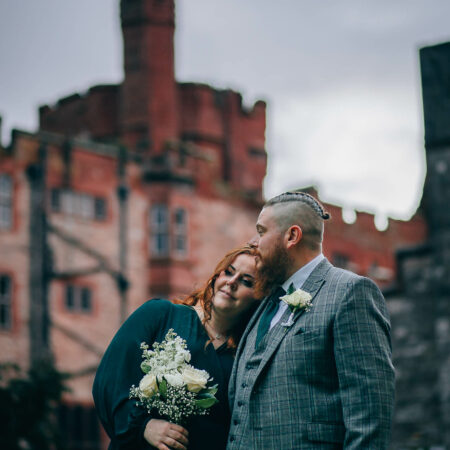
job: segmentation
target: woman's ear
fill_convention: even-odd
[[[286,232],[285,237],[286,248],[290,248],[296,245],[301,241],[302,237],[302,230],[300,226],[296,225],[292,225]]]

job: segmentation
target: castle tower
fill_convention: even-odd
[[[175,138],[177,134],[177,112],[176,89],[174,70],[174,31],[175,27],[174,12],[174,0],[121,0],[121,21],[124,43],[124,67],[125,77],[121,90],[121,101],[120,120],[122,141],[130,148],[138,149],[156,154],[161,152],[166,140]]]
[[[450,163],[450,90],[450,42],[438,45],[422,48],[420,52],[425,132],[425,141],[427,164],[427,176],[425,184],[423,201],[433,239],[438,239],[437,250],[441,251],[445,248],[449,248],[450,215],[448,206],[450,199],[449,179]]]
[[[427,172],[422,201],[422,206],[428,226],[428,238],[424,245],[398,252],[398,268],[401,291],[387,300],[391,307],[391,320],[393,333],[394,365],[397,371],[396,384],[396,404],[393,427],[393,443],[395,448],[450,448],[450,400],[449,391],[450,367],[450,220],[450,42],[422,48],[420,52]],[[432,392],[423,386],[433,386]]]

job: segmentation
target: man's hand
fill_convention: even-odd
[[[167,450],[174,449],[187,450],[188,440],[188,431],[184,428],[178,425],[163,420],[155,419],[151,419],[147,424],[144,433],[144,438],[153,446],[160,450]]]

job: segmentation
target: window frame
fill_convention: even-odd
[[[0,331],[11,331],[13,327],[13,283],[11,275],[0,271]],[[8,286],[7,292],[2,292],[3,279],[7,280]],[[6,312],[7,321],[4,322],[3,317],[3,311],[7,311]]]
[[[0,230],[10,230],[13,225],[13,193],[14,189],[13,182],[13,177],[8,173],[0,173]]]
[[[73,283],[69,283],[65,285],[63,302],[65,311],[71,313],[90,315],[93,313],[93,300],[92,289],[86,285],[82,285]],[[87,303],[88,307],[84,306],[84,298],[86,295],[89,300]]]
[[[185,257],[188,253],[188,214],[186,209],[182,207],[176,207],[173,212],[173,230],[172,236],[174,253],[179,257]],[[178,214],[181,213],[182,220],[180,223],[178,220]],[[182,242],[182,246],[178,246],[180,242]]]
[[[164,258],[169,257],[171,249],[170,240],[170,219],[168,206],[164,204],[156,204],[151,206],[150,213],[150,242],[151,240],[150,250],[152,257],[159,258]]]
[[[50,190],[50,210],[55,213],[59,213],[87,220],[101,222],[106,220],[107,216],[107,201],[106,197],[97,196],[87,193],[74,191],[70,189],[63,189],[55,187]]]

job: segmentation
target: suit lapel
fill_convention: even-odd
[[[309,293],[311,296],[312,307],[308,314],[314,314],[314,300],[321,287],[325,281],[325,275],[332,266],[325,258],[313,271],[303,285],[301,289]],[[274,330],[270,337],[260,365],[257,372],[261,373],[261,372],[276,350],[279,346],[286,335],[289,329],[281,325],[289,315],[290,311],[288,309]],[[304,308],[300,311],[296,313],[293,319],[295,323],[301,315],[305,313]]]
[[[313,299],[321,285],[324,281],[327,273],[333,267],[325,257],[317,266],[312,272],[305,282],[301,288],[303,290],[310,293]]]
[[[269,296],[262,300],[260,305],[250,320],[242,337],[237,349],[235,362],[233,366],[229,384],[229,393],[230,407],[233,407],[235,391],[235,383],[238,363],[245,345],[249,333],[259,318],[267,303]],[[314,299],[325,280],[326,274],[332,266],[325,257],[313,271],[303,285],[302,289],[309,293],[312,297],[311,301],[314,306]],[[281,343],[287,333],[287,329],[282,326],[276,326],[271,335],[258,370],[258,376]],[[306,311],[302,310],[297,313],[294,317],[294,323]],[[280,322],[284,322],[291,312],[287,310]],[[314,307],[308,313],[314,313]]]

